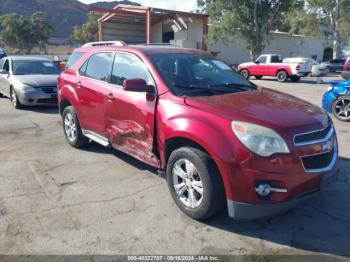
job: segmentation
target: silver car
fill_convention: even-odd
[[[57,66],[49,60],[45,58],[22,56],[8,56],[10,57],[5,57],[0,60],[0,96],[3,95],[10,98],[15,108],[18,109],[26,105],[44,105],[57,103],[57,78],[60,72]]]

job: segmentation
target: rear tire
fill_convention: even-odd
[[[283,71],[279,71],[277,74],[277,80],[280,82],[286,82],[288,79],[288,75],[286,71],[282,70]]]
[[[256,76],[254,77],[258,80],[260,80],[264,77],[262,76]]]
[[[16,93],[13,87],[11,87],[10,90],[10,97],[12,104],[15,109],[22,109],[23,107],[23,106],[20,102]]]
[[[291,79],[292,82],[298,82],[301,78],[297,76],[292,76]]]
[[[198,149],[190,147],[182,147],[172,152],[169,158],[166,171],[168,186],[173,199],[178,207],[187,215],[192,218],[198,220],[204,220],[216,214],[223,208],[225,201],[225,193],[220,175],[213,161],[208,154]]]
[[[73,147],[78,148],[80,148],[86,145],[89,141],[83,134],[74,108],[71,106],[69,106],[64,109],[62,114],[63,126],[63,130],[68,143]]]
[[[350,120],[350,96],[339,96],[334,102],[332,106],[332,110],[333,114],[338,120],[343,121],[349,122]]]
[[[250,78],[250,74],[248,70],[249,69],[242,69],[240,72],[240,74],[243,78],[248,79]]]

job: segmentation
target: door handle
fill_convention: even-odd
[[[111,93],[110,93],[106,95],[107,99],[110,101],[114,101],[115,99],[114,95]]]

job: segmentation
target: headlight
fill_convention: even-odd
[[[258,125],[237,121],[232,121],[232,129],[234,133],[243,145],[253,152],[263,157],[267,157],[272,155],[276,153],[290,153],[289,148],[284,140],[281,136],[271,129]]]
[[[29,85],[24,85],[20,88],[24,91],[22,92],[35,92],[36,91],[35,88]]]
[[[329,92],[333,90],[333,86],[329,86],[327,89]]]

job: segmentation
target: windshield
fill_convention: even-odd
[[[14,76],[15,75],[33,75],[37,74],[52,75],[56,75],[60,74],[60,72],[57,66],[53,63],[49,61],[18,61],[14,60],[12,63],[12,68]]]
[[[215,95],[225,93],[248,91],[256,88],[256,86],[245,79],[231,69],[228,65],[205,54],[190,54],[178,53],[168,54],[151,54],[150,58],[165,82],[168,86],[175,94],[180,95],[194,96],[203,95]]]

